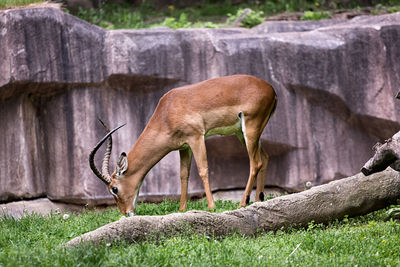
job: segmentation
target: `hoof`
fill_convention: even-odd
[[[264,193],[262,192],[259,193],[259,198],[262,203],[264,200]]]
[[[250,201],[250,195],[247,195],[246,198],[246,205],[248,205]]]

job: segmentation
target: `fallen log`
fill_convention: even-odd
[[[176,213],[163,216],[135,216],[119,220],[77,237],[66,243],[67,246],[74,246],[84,242],[111,242],[124,240],[128,242],[134,242],[145,240],[149,237],[168,236],[189,232],[214,236],[224,236],[237,232],[244,235],[251,235],[261,231],[277,230],[282,228],[303,226],[312,221],[316,223],[323,223],[342,218],[346,215],[351,216],[363,215],[395,203],[400,196],[400,174],[390,168],[384,171],[367,177],[361,174],[335,181],[298,193],[279,197],[268,201],[255,203],[245,208],[219,213],[212,213],[201,211],[191,211],[184,213]]]

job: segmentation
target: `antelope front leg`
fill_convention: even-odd
[[[215,204],[213,198],[209,183],[208,174],[208,165],[207,161],[206,148],[204,138],[204,136],[198,136],[200,137],[193,138],[189,143],[190,146],[193,152],[194,157],[195,159],[198,170],[199,176],[201,177],[206,195],[207,200],[209,209],[211,209],[215,208]]]
[[[182,211],[186,210],[187,206],[187,200],[188,182],[190,171],[192,156],[192,152],[190,148],[187,149],[179,151],[180,155],[180,170],[181,188],[180,205],[179,210]]]

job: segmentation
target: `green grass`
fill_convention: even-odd
[[[122,265],[137,266],[272,266],[400,266],[400,221],[386,220],[385,209],[365,216],[335,221],[327,225],[311,223],[306,228],[262,233],[253,237],[244,237],[237,234],[223,238],[215,238],[202,235],[184,235],[132,244],[125,243],[94,245],[87,244],[74,248],[63,248],[61,245],[72,238],[118,219],[121,215],[115,208],[102,211],[89,211],[79,214],[74,214],[65,220],[62,214],[53,214],[47,217],[33,215],[17,220],[7,217],[0,218],[0,266],[113,266]],[[164,201],[160,204],[138,204],[137,214],[159,215],[177,212],[179,207],[178,201]],[[238,203],[217,201],[217,211],[236,209]],[[188,203],[189,209],[208,210],[206,201]]]
[[[43,0],[0,0],[0,9],[3,9],[15,7],[28,5],[33,3],[37,3],[44,2]]]
[[[231,21],[235,18],[246,8],[252,9],[252,13],[247,16],[241,25],[243,27],[252,27],[264,21],[265,18],[285,12],[304,12],[302,20],[316,20],[329,18],[331,15],[330,11],[337,9],[360,9],[362,1],[356,0],[345,1],[335,0],[276,0],[250,1],[240,4],[232,4],[232,0],[222,0],[218,1],[214,0],[193,1],[192,5],[186,6],[175,5],[163,6],[154,6],[151,1],[142,1],[142,4],[132,4],[128,1],[120,4],[110,3],[106,0],[101,0],[100,8],[87,10],[79,9],[74,15],[93,24],[110,29],[129,29],[148,28],[160,26],[166,26],[173,29],[184,28],[193,28],[206,27],[210,28],[227,27]],[[370,1],[375,8],[371,12],[375,14],[398,12],[400,9],[400,0],[372,0]],[[33,3],[43,2],[43,0],[0,0],[0,9],[24,6]]]
[[[101,8],[89,10],[81,9],[73,15],[92,23],[109,29],[134,28],[149,28],[159,26],[166,26],[174,29],[181,28],[212,27],[210,28],[222,27],[226,27],[232,19],[245,8],[251,8],[253,11],[248,17],[241,26],[246,27],[252,27],[262,22],[266,17],[285,12],[305,12],[301,19],[308,20],[316,20],[329,18],[331,10],[347,8],[359,10],[361,1],[338,1],[333,0],[329,1],[321,0],[279,0],[257,1],[250,1],[246,4],[233,5],[231,0],[213,1],[209,0],[201,1],[194,1],[191,6],[155,6],[149,1],[145,1],[140,5],[134,5],[125,3],[121,4],[113,4],[103,0]],[[397,12],[400,8],[400,0],[371,0],[371,3],[376,7],[371,13],[378,14],[388,12]]]

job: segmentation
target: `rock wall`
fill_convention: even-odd
[[[400,129],[400,107],[394,97],[400,87],[400,13],[373,17],[361,17],[350,20],[331,20],[320,22],[267,22],[252,29],[229,28],[223,29],[189,29],[173,30],[166,28],[139,30],[105,30],[51,8],[8,10],[0,12],[0,121],[3,131],[0,141],[0,202],[46,196],[52,200],[81,204],[113,202],[104,184],[91,173],[87,155],[105,131],[96,119],[100,116],[111,128],[127,121],[126,126],[115,134],[112,167],[120,151],[129,151],[149,119],[160,97],[171,88],[211,78],[238,73],[251,74],[270,82],[276,90],[279,101],[277,111],[262,134],[262,144],[271,157],[266,182],[267,186],[277,186],[293,190],[302,190],[306,181],[319,184],[355,174],[372,154],[371,146],[377,141],[387,139]],[[211,187],[215,190],[245,188],[249,166],[246,152],[235,137],[209,137],[207,144]],[[147,197],[174,195],[180,194],[179,155],[173,151],[150,171],[141,189],[141,195]],[[188,190],[192,193],[204,192],[194,164]]]

